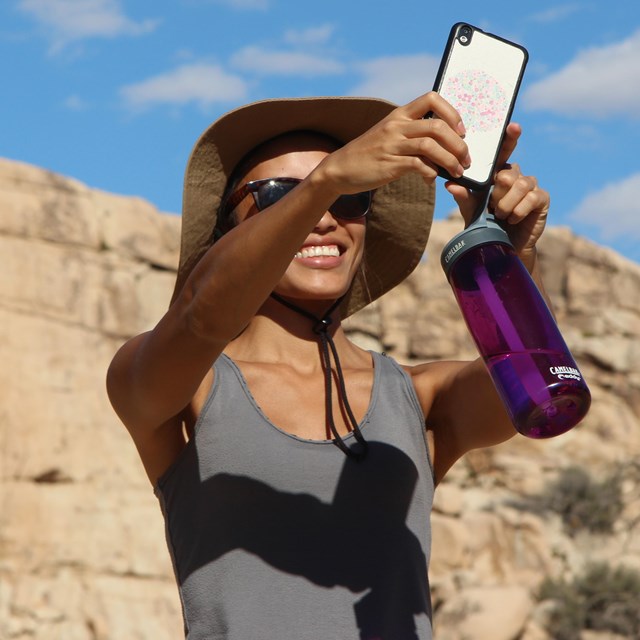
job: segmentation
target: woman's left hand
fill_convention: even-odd
[[[515,123],[510,123],[507,128],[504,141],[496,165],[501,168],[495,173],[494,186],[489,205],[490,211],[495,214],[496,218],[505,222],[505,227],[517,253],[530,272],[534,267],[536,253],[535,246],[544,229],[549,209],[550,199],[548,192],[540,188],[535,177],[522,175],[519,165],[507,163],[521,134],[521,127]],[[444,185],[454,198],[467,224],[471,221],[483,195],[452,182],[448,182]]]

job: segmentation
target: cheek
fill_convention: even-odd
[[[352,238],[354,245],[357,249],[358,254],[362,255],[364,251],[364,247],[366,236],[366,218],[361,221],[354,222],[348,224],[349,232]]]

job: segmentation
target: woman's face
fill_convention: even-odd
[[[362,260],[366,226],[364,217],[353,220],[343,220],[326,211],[299,249],[275,290],[279,294],[296,300],[336,300],[348,290]],[[280,177],[305,178],[335,147],[334,143],[323,136],[304,133],[295,133],[280,138],[260,149],[238,186],[253,180]],[[236,215],[239,223],[251,216],[260,214],[252,197],[248,196],[236,207]]]

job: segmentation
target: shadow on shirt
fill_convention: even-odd
[[[222,473],[203,480],[192,478],[193,488],[182,486],[179,494],[192,496],[194,500],[183,500],[172,506],[172,520],[180,519],[181,541],[172,540],[181,584],[194,571],[235,549],[242,549],[258,557],[279,571],[302,577],[322,587],[342,586],[355,593],[365,593],[353,606],[361,638],[369,640],[417,640],[414,616],[421,614],[431,615],[426,558],[419,540],[405,523],[419,474],[412,460],[396,447],[371,441],[366,459],[360,462],[346,458],[332,502],[326,503],[308,494],[283,492],[253,478]],[[198,469],[196,460],[187,468]]]

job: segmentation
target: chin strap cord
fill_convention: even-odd
[[[325,407],[328,426],[334,438],[333,442],[349,457],[359,460],[365,456],[367,449],[367,443],[360,430],[359,426],[348,401],[343,373],[335,344],[328,330],[332,322],[331,315],[341,302],[342,298],[337,299],[320,319],[318,317],[283,298],[276,293],[272,293],[271,297],[288,308],[308,318],[314,322],[313,331],[319,337],[322,353],[322,359],[325,384]],[[335,362],[337,377],[337,382],[344,407],[352,427],[354,436],[357,441],[356,447],[348,447],[338,432],[333,415],[332,392],[332,376],[331,353]]]

